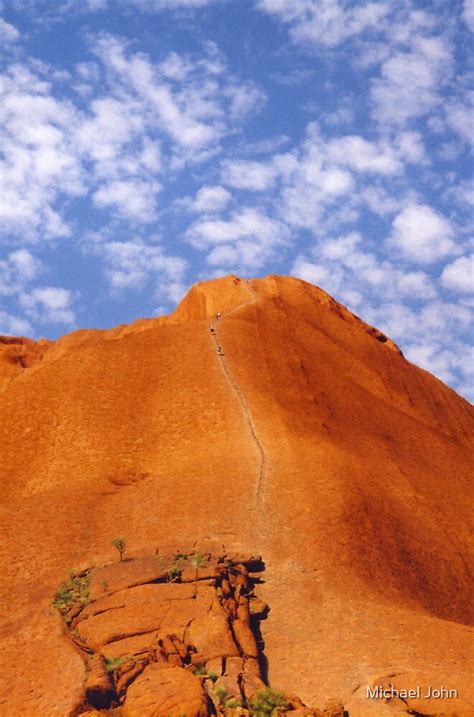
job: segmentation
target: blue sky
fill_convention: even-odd
[[[321,286],[356,313],[391,336],[411,360],[433,372],[464,395],[473,398],[469,324],[472,293],[472,50],[473,0],[350,2],[339,0],[6,0],[2,6],[2,159],[0,285],[0,333],[53,338],[79,327],[106,327],[170,311],[193,282],[232,273],[252,278],[270,273],[292,274]]]

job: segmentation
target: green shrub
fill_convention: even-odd
[[[220,685],[215,688],[215,692],[214,693],[216,697],[217,697],[219,701],[218,704],[222,706],[225,706],[226,701],[227,701],[232,697],[222,685]]]
[[[205,676],[214,682],[216,682],[218,678],[218,674],[213,671],[208,671],[205,664],[201,663],[196,665],[195,664],[194,673],[199,676]]]
[[[105,658],[105,663],[106,669],[109,674],[112,674],[130,658],[122,656],[123,657]]]
[[[225,701],[224,707],[229,708],[235,708],[242,707],[242,703],[240,699],[239,698],[231,697],[231,698]]]
[[[206,560],[205,556],[201,553],[196,553],[192,558],[192,564],[198,567],[202,566],[206,561]]]
[[[254,717],[270,717],[275,709],[287,707],[287,702],[283,693],[270,687],[267,687],[257,693],[250,701],[251,713]]]
[[[168,582],[174,582],[180,579],[182,572],[178,565],[174,564],[169,569],[166,574],[166,578]]]
[[[119,537],[112,539],[111,543],[117,550],[119,554],[120,558],[121,562],[126,549],[126,543],[124,539],[120,537]]]
[[[90,572],[77,572],[71,569],[69,572],[69,579],[63,582],[55,593],[53,601],[53,606],[59,610],[64,617],[66,612],[75,604],[79,604],[83,606],[87,605],[90,599],[89,591],[90,579]]]

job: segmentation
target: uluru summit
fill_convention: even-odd
[[[229,276],[194,285],[172,314],[106,330],[78,330],[55,341],[0,336],[0,466],[2,485],[1,595],[2,717],[42,717],[111,714],[125,717],[288,714],[335,717],[470,716],[474,715],[472,620],[472,521],[470,477],[473,410],[470,404],[429,373],[408,362],[392,340],[354,315],[318,287],[284,275],[249,280]]]

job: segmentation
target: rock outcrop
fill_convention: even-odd
[[[201,553],[179,554],[172,556],[145,556],[86,570],[70,576],[58,589],[54,601],[68,627],[70,638],[85,660],[86,677],[83,697],[74,714],[90,714],[91,709],[106,710],[120,707],[123,717],[180,717],[207,717],[211,715],[249,715],[260,712],[253,708],[255,701],[273,697],[280,714],[337,717],[343,717],[343,708],[339,706],[325,713],[305,706],[300,699],[267,687],[261,666],[265,658],[258,644],[259,620],[266,616],[269,607],[253,592],[263,569],[262,557],[227,555],[216,557]]]

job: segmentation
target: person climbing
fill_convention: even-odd
[[[223,350],[221,346],[218,346],[217,349],[217,353],[222,356],[224,355],[224,354]]]
[[[214,325],[213,327],[212,325],[208,328],[210,328],[210,333],[214,335],[215,335],[216,332],[215,331]]]
[[[220,320],[221,318],[221,312],[217,312],[216,316],[217,320]]]

